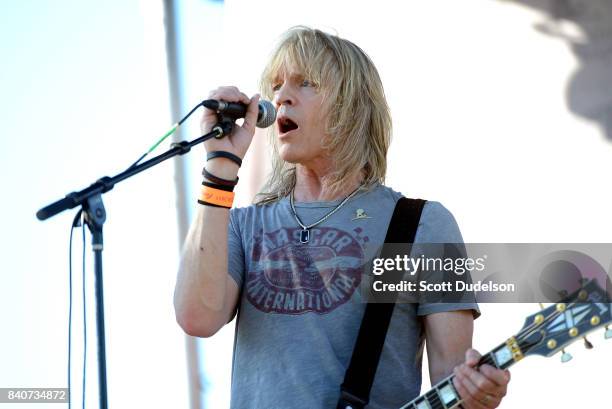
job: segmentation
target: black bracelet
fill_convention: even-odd
[[[223,206],[211,203],[197,199],[199,200],[197,200],[199,204],[214,207],[221,208],[230,209],[230,207]]]
[[[205,167],[204,167],[202,171],[202,175],[207,179],[215,183],[226,186],[230,186],[232,187],[236,185],[238,182],[239,178],[238,176],[235,180],[231,180],[223,179],[211,174],[207,171]]]
[[[209,182],[203,180],[202,185],[205,186],[221,190],[231,192],[233,192],[234,188],[234,186],[227,186]]]
[[[221,157],[226,158],[232,161],[238,165],[240,167],[242,164],[242,159],[240,158],[236,155],[226,151],[215,151],[207,153],[207,161],[212,159],[214,158]]]

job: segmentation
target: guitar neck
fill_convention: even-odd
[[[487,364],[499,369],[505,369],[523,359],[525,355],[536,354],[547,357],[551,356],[573,342],[591,332],[603,326],[606,328],[605,339],[612,338],[612,330],[607,327],[612,321],[612,305],[609,294],[594,279],[582,283],[582,287],[577,290],[563,301],[550,306],[535,314],[528,316],[521,331],[482,357],[478,362],[477,367]],[[453,384],[453,375],[436,384],[430,391],[399,408],[402,409],[453,409],[460,405],[462,401]],[[562,361],[566,359],[564,354]]]
[[[461,399],[453,384],[454,375],[450,375],[436,385],[426,393],[411,401],[404,405],[399,409],[450,409],[455,408],[462,403]],[[480,358],[477,367],[487,364],[499,369],[504,369],[508,368],[523,358],[519,343],[514,336],[502,344]]]

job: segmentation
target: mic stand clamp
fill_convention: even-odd
[[[218,119],[218,123],[214,126],[213,126],[212,130],[218,132],[215,136],[216,139],[220,139],[227,135],[230,135],[233,130],[234,123],[236,119],[230,116],[228,116],[222,113],[217,114]]]

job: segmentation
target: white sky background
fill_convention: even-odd
[[[578,62],[563,42],[536,34],[532,27],[542,17],[526,8],[491,0],[406,2],[390,1],[228,1],[223,8],[198,0],[183,1],[186,103],[190,108],[216,86],[234,84],[250,95],[257,91],[255,82],[278,35],[292,25],[305,24],[333,31],[361,46],[372,58],[382,76],[394,120],[394,139],[389,156],[389,185],[407,195],[440,201],[455,215],[467,242],[612,242],[611,192],[608,180],[612,170],[612,147],[596,126],[567,112],[564,89]],[[33,217],[38,208],[103,176],[116,174],[138,157],[170,124],[160,1],[27,1],[3,3],[0,7],[0,45],[5,61],[0,67],[0,84],[4,98],[0,112],[4,132],[0,139],[0,175],[5,194],[0,214],[2,261],[0,293],[0,321],[3,327],[0,343],[0,387],[64,386],[66,360],[68,227],[74,212],[67,212],[43,223]],[[172,302],[178,252],[172,163],[168,162],[119,186],[104,196],[109,219],[105,231],[104,271],[110,407],[188,407],[183,335],[174,321]],[[596,349],[587,353],[579,344],[570,348],[576,359],[562,366],[557,359],[530,358],[514,367],[510,393],[501,407],[597,407],[609,385],[606,366],[612,360],[612,342],[604,343],[601,332],[589,337]],[[484,353],[520,329],[524,317],[538,307],[527,305],[484,305],[476,326],[474,345]],[[209,408],[225,407],[228,398],[232,325],[203,344]],[[79,266],[80,242],[75,240],[73,388],[80,392],[81,320]],[[90,314],[88,341],[89,384],[96,388],[94,314]],[[199,184],[202,150],[190,154],[194,186]],[[92,284],[92,255],[87,249],[88,282]],[[88,407],[96,407],[95,390],[88,392]],[[266,163],[266,156],[252,154],[247,160]],[[187,135],[198,134],[194,119]],[[238,204],[245,205],[250,199],[241,193]],[[93,313],[92,296],[87,307]]]
[[[2,256],[0,295],[0,387],[66,387],[67,378],[68,274],[68,232],[74,209],[41,223],[34,216],[39,208],[106,175],[114,176],[133,162],[172,125],[169,110],[161,1],[27,1],[2,2],[0,6],[0,38],[3,61],[0,67],[2,134],[0,138],[0,175],[3,192],[0,241]],[[104,196],[108,218],[105,227],[104,272],[109,408],[160,407],[188,407],[188,398],[183,331],[175,323],[172,299],[178,252],[173,167],[170,161],[116,186]],[[79,231],[75,238],[72,379],[74,407],[80,407],[82,362],[81,243]],[[93,288],[93,259],[87,234],[88,336],[87,408],[98,407]],[[0,404],[1,408],[45,408],[44,404]]]

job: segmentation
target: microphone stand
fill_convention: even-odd
[[[96,312],[98,361],[99,391],[99,409],[108,409],[107,393],[106,362],[105,340],[102,269],[103,231],[103,226],[106,219],[106,213],[102,199],[102,194],[112,189],[116,184],[157,164],[177,155],[183,155],[189,152],[192,147],[214,137],[218,139],[228,135],[232,132],[235,119],[218,113],[219,121],[213,128],[211,132],[189,142],[183,141],[172,144],[170,150],[138,165],[133,165],[125,171],[113,177],[104,176],[88,187],[78,192],[72,192],[61,199],[39,210],[36,215],[39,220],[45,220],[63,211],[80,205],[85,216],[85,222],[92,235],[92,249],[94,253]]]

